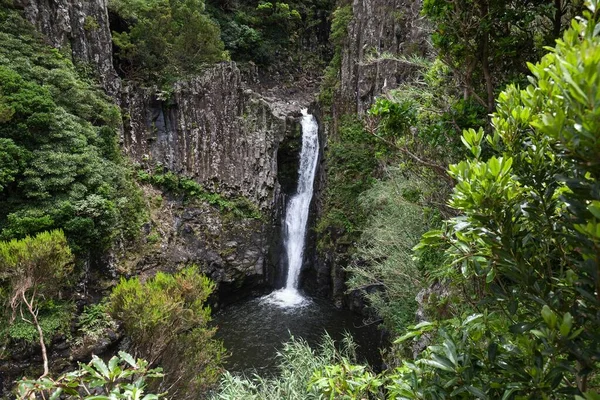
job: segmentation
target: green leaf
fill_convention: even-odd
[[[130,365],[131,367],[136,368],[138,367],[137,362],[136,364],[135,360],[130,354],[123,351],[119,351],[119,357]]]
[[[572,315],[568,312],[564,314],[562,323],[561,323],[560,327],[560,331],[561,335],[565,337],[568,336],[572,328],[573,320],[573,319]]]
[[[421,363],[435,367],[441,369],[445,371],[451,372],[455,371],[454,365],[445,357],[436,354],[432,354],[431,359],[420,360]]]
[[[53,392],[49,399],[50,400],[55,400],[59,399],[61,394],[63,393],[63,389],[61,388],[57,388],[56,391]]]
[[[553,330],[556,326],[557,321],[557,317],[555,313],[547,306],[549,305],[544,305],[541,312],[543,318],[547,325]]]
[[[510,399],[514,392],[515,393],[518,389],[516,388],[511,388],[507,390],[503,393],[502,400],[506,400]]]
[[[119,360],[117,356],[113,356],[109,361],[108,365],[108,369],[110,373],[111,377],[118,374],[119,373],[115,373],[115,369],[117,368]]]
[[[600,393],[591,390],[584,393],[583,394],[585,398],[585,400],[600,400]]]
[[[481,389],[471,386],[466,386],[466,390],[473,395],[481,399],[488,399],[488,397]]]
[[[408,339],[412,338],[421,334],[421,332],[417,331],[409,331],[394,341],[395,344],[399,344],[407,340]]]

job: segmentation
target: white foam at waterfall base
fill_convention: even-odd
[[[282,288],[262,298],[261,301],[266,304],[275,305],[282,308],[295,308],[302,307],[306,306],[310,304],[310,300],[305,297],[296,289]]]
[[[285,221],[285,247],[288,264],[287,278],[285,288],[276,291],[265,297],[264,301],[283,307],[298,307],[310,303],[298,290],[299,278],[302,266],[309,209],[313,194],[313,187],[319,154],[318,125],[316,119],[304,109],[302,111],[303,117],[301,121],[302,131],[302,147],[300,157],[298,184],[296,192],[289,202],[287,207]]]

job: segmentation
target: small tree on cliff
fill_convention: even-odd
[[[63,232],[59,230],[48,232],[43,232],[33,237],[27,236],[23,239],[0,242],[0,283],[7,287],[6,300],[11,312],[11,323],[18,316],[23,320],[34,325],[38,333],[42,353],[44,373],[41,377],[48,375],[48,358],[42,328],[38,320],[39,303],[42,298],[54,296],[59,292],[72,268],[73,262],[73,257]]]

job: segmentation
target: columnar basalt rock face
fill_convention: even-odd
[[[187,81],[176,83],[171,94],[162,94],[150,89],[128,88],[123,102],[124,110],[129,119],[125,121],[124,149],[130,158],[143,165],[163,165],[173,172],[193,179],[202,184],[208,189],[227,195],[243,195],[263,209],[271,209],[275,200],[274,192],[277,181],[277,146],[295,122],[292,117],[275,116],[270,104],[254,92],[245,88],[239,70],[234,63],[221,63],[207,71],[202,75]]]
[[[266,100],[246,86],[235,63],[221,63],[210,68],[201,75],[175,84],[170,93],[161,92],[154,88],[125,87],[121,101],[124,117],[123,149],[132,161],[150,171],[160,167],[198,182],[207,190],[228,197],[244,196],[261,210],[262,220],[229,215],[208,204],[183,202],[170,196],[152,218],[152,233],[161,232],[160,247],[144,248],[142,254],[124,255],[122,262],[129,265],[128,270],[140,271],[160,269],[174,270],[183,265],[195,263],[218,284],[221,299],[226,301],[273,284],[279,262],[280,220],[285,200],[278,180],[279,164],[283,162],[278,154],[282,141],[297,137],[299,106],[292,108],[288,101]]]
[[[260,294],[272,281],[275,275],[276,263],[271,260],[273,250],[271,238],[277,233],[272,221],[265,219],[244,218],[237,216],[224,214],[217,208],[201,201],[182,201],[178,196],[165,194],[155,187],[144,185],[145,196],[150,202],[150,220],[144,227],[144,236],[140,241],[123,253],[118,255],[117,266],[121,273],[130,274],[152,275],[157,271],[166,271],[173,272],[185,265],[195,264],[205,274],[218,284],[218,296],[214,299],[219,303],[230,303],[251,294]]]
[[[420,14],[422,0],[353,0],[352,7],[354,16],[348,27],[348,36],[342,54],[340,92],[334,108],[339,116],[348,113],[363,113],[368,109],[377,95],[396,87],[415,71],[409,64],[394,58],[399,55],[423,55],[429,51],[427,26]]]
[[[107,0],[16,0],[15,3],[24,10],[24,15],[45,37],[49,44],[59,49],[71,49],[73,61],[86,63],[92,66],[97,74],[104,88],[113,98],[117,98],[120,88],[120,81],[113,66],[112,49],[112,43],[107,6]]]

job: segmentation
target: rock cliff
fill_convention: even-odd
[[[299,123],[294,111],[277,101],[268,102],[255,92],[247,88],[235,63],[222,63],[209,69],[203,75],[176,84],[170,94],[128,86],[124,90],[122,105],[125,116],[123,147],[130,159],[147,170],[163,167],[178,175],[193,179],[209,191],[230,198],[242,196],[261,210],[262,218],[246,218],[221,212],[213,206],[200,202],[183,202],[175,196],[165,196],[165,201],[154,214],[147,235],[153,226],[160,234],[160,245],[145,249],[137,255],[126,254],[123,259],[137,271],[151,268],[174,269],[179,265],[196,263],[220,285],[221,297],[230,301],[262,286],[273,284],[279,259],[279,224],[284,200],[278,176],[288,161],[280,158],[280,144],[287,138],[298,138]],[[159,195],[155,193],[146,197],[153,198]]]
[[[414,69],[409,64],[401,60],[403,56],[427,54],[430,50],[427,40],[428,35],[426,23],[420,15],[422,0],[352,0],[353,17],[347,29],[348,34],[342,50],[342,63],[340,73],[340,89],[334,105],[334,111],[339,116],[349,113],[363,113],[368,109],[377,95],[396,87],[410,76]]]
[[[407,81],[415,76],[416,68],[409,61],[411,56],[427,56],[432,51],[428,41],[428,27],[425,20],[420,16],[422,0],[350,0],[343,3],[351,4],[353,17],[347,27],[347,34],[341,49],[341,64],[338,76],[339,84],[334,93],[330,119],[323,116],[322,120],[328,120],[323,133],[330,140],[336,140],[338,128],[344,116],[350,114],[363,114],[368,110],[377,97]],[[346,279],[344,269],[349,261],[347,255],[353,243],[344,243],[324,251],[317,251],[312,266],[314,279],[310,285],[322,292],[325,284],[315,282],[326,282],[331,295],[338,306],[344,305],[357,309],[365,306],[361,296],[345,295],[345,283]],[[327,159],[317,183],[322,194],[327,188]],[[323,199],[317,198],[315,212],[317,221],[323,215]]]
[[[272,207],[277,179],[277,156],[278,144],[295,123],[292,117],[276,116],[271,105],[256,93],[245,87],[239,69],[232,62],[220,64],[208,70],[202,75],[188,81],[176,83],[170,94],[158,93],[154,90],[127,87],[123,101],[125,120],[124,150],[131,159],[140,163],[155,165],[163,165],[175,173],[191,177],[209,189],[227,194],[245,196],[264,209]]]
[[[108,94],[116,99],[120,90],[120,81],[113,66],[112,43],[107,4],[108,0],[15,0],[15,4],[23,9],[25,18],[36,27],[38,31],[42,33],[51,46],[70,52],[74,61],[90,65],[99,78],[100,82]]]

